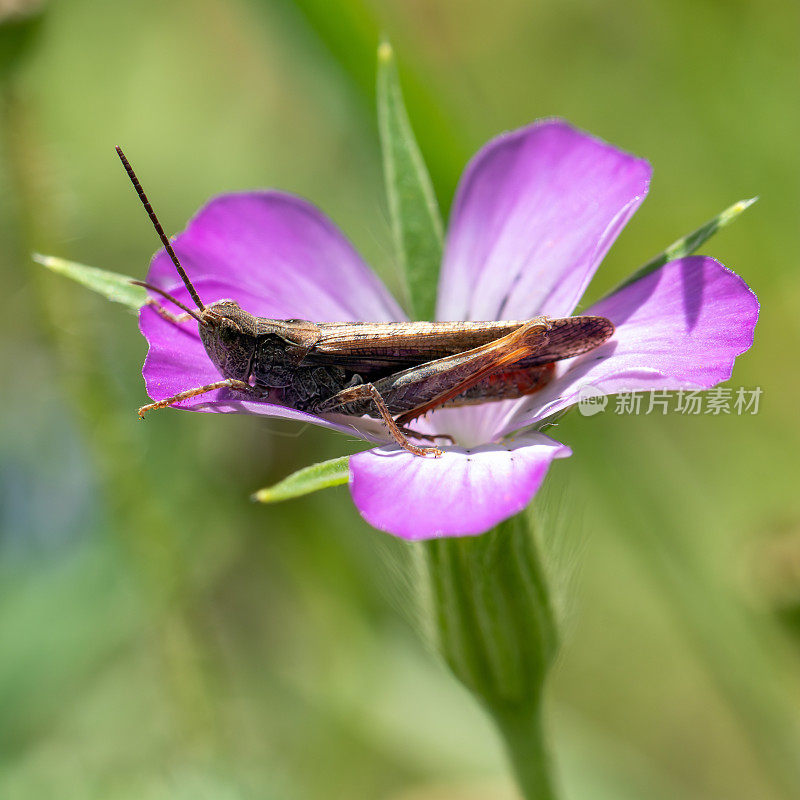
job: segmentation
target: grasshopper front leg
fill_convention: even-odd
[[[218,389],[226,388],[244,392],[254,393],[253,387],[243,381],[232,379],[224,379],[213,383],[191,389],[177,394],[165,399],[143,406],[138,409],[138,416],[143,420],[145,414],[149,411],[167,407],[177,402],[184,400]]]
[[[169,322],[176,325],[180,325],[192,319],[192,315],[188,313],[174,314],[163,307],[162,305],[152,298],[148,298],[145,304],[150,307],[164,319]]]

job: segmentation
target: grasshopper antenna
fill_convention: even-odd
[[[202,325],[207,326],[208,324],[196,311],[190,308],[162,289],[154,285],[144,281],[132,280],[131,284],[143,287],[162,296],[192,317]]]
[[[161,241],[170,257],[194,302],[201,311],[205,311],[205,307],[183,268],[150,203],[141,185],[128,160],[120,147],[116,146],[116,151],[152,223]]]

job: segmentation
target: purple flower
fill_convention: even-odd
[[[521,399],[439,410],[418,422],[419,430],[451,434],[457,442],[439,458],[422,458],[387,444],[350,457],[350,490],[361,515],[374,526],[407,539],[478,534],[524,508],[537,491],[553,459],[571,456],[570,448],[530,428],[547,417],[576,403],[583,386],[607,395],[622,391],[708,388],[730,377],[734,360],[751,346],[759,305],[745,281],[710,257],[696,256],[673,261],[602,300],[584,313],[607,317],[617,326],[614,336],[595,351],[557,363],[555,378],[538,393]],[[570,316],[605,254],[647,193],[651,172],[649,164],[556,120],[546,120],[494,139],[475,156],[462,177],[451,216],[439,286],[438,320],[488,320]],[[262,191],[218,196],[201,209],[173,245],[205,304],[231,297],[252,314],[278,319],[299,318],[320,321],[383,321],[407,319],[397,303],[334,224],[308,202],[279,192]],[[200,342],[195,323],[176,327],[145,306],[139,324],[150,345],[143,371],[149,396],[156,401],[220,378]],[[252,413],[311,422],[384,444],[389,439],[379,421],[330,415],[321,417],[219,391],[177,404],[196,411]],[[187,303],[188,295],[163,249],[154,257],[147,280]]]

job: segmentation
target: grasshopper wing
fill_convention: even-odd
[[[595,348],[613,333],[614,327],[607,319],[599,317],[583,316],[559,319],[538,318],[522,321],[367,323],[323,323],[319,325],[322,336],[306,357],[306,362],[340,366],[368,378],[378,377],[474,349],[498,340],[533,322],[547,326],[547,340],[538,351],[522,361],[525,366],[548,363],[573,356]]]
[[[448,402],[490,374],[517,362],[535,352],[547,341],[547,321],[541,318],[523,324],[508,334],[486,344],[394,373],[371,383],[382,399],[391,414],[401,414],[398,420],[402,423]],[[338,411],[342,413],[358,415],[372,412],[372,401],[367,399],[362,385],[345,389],[320,404],[317,410],[324,412]]]
[[[534,354],[521,360],[517,366],[522,367],[542,365],[573,357],[596,349],[613,335],[615,328],[612,322],[604,317],[594,316],[577,316],[549,320],[548,343]]]

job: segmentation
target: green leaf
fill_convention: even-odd
[[[435,311],[436,293],[443,246],[443,226],[432,183],[413,133],[401,93],[393,49],[388,42],[382,42],[378,49],[377,86],[378,119],[390,216],[397,254],[404,271],[409,294],[411,316],[421,319],[432,319]]]
[[[332,487],[347,483],[349,478],[348,455],[338,458],[318,463],[304,468],[294,473],[273,486],[262,489],[252,495],[252,500],[263,503],[273,503],[295,498],[323,489]]]
[[[134,279],[128,276],[88,266],[51,256],[33,254],[33,260],[57,273],[64,275],[97,292],[113,302],[124,304],[135,310],[139,309],[147,302],[147,292],[143,287],[131,284]]]
[[[614,294],[639,279],[654,271],[670,261],[688,256],[694,252],[721,228],[726,226],[757,201],[758,197],[739,201],[723,211],[693,232],[677,240],[664,251],[641,267],[614,289],[607,296]]]

